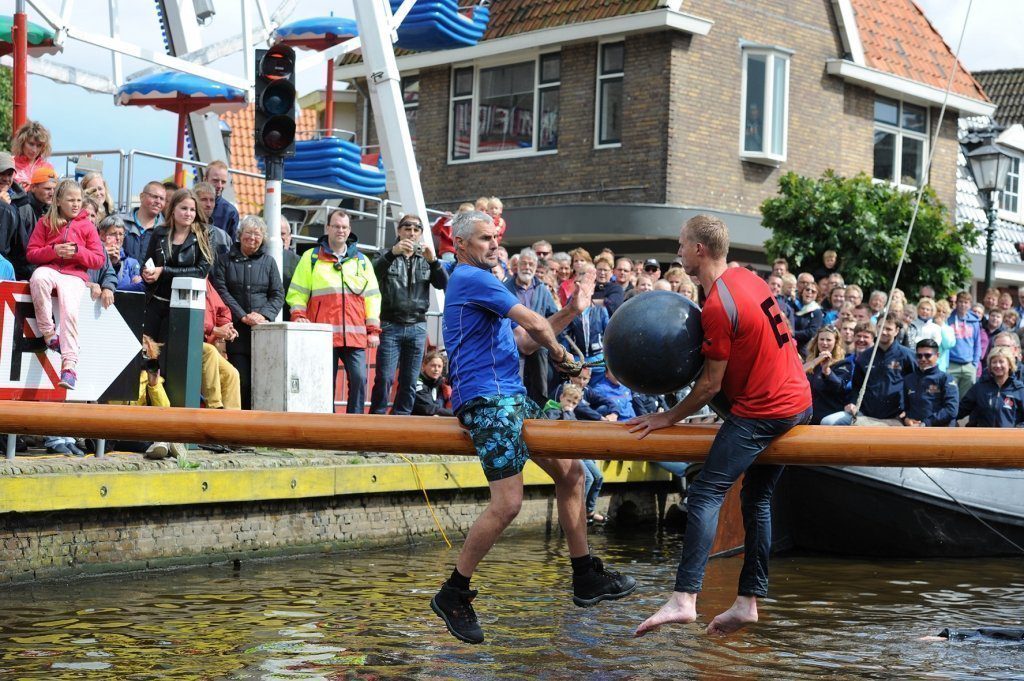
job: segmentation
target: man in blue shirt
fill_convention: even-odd
[[[525,418],[540,418],[540,408],[528,398],[519,373],[519,352],[532,353],[543,346],[562,373],[579,373],[583,365],[558,343],[555,335],[590,304],[594,286],[593,273],[577,282],[573,297],[564,308],[547,319],[525,305],[490,273],[498,261],[498,231],[489,215],[475,211],[457,215],[453,220],[452,233],[458,262],[449,279],[444,313],[443,334],[449,360],[453,411],[470,434],[489,482],[492,500],[471,527],[452,574],[431,601],[431,607],[457,639],[470,643],[481,643],[484,637],[471,602],[478,592],[469,589],[472,572],[519,512],[523,494],[523,470],[529,455],[521,434]],[[559,521],[566,536],[573,572],[574,604],[583,607],[626,596],[636,588],[635,580],[603,567],[601,560],[589,554],[583,491],[584,470],[578,461],[544,458],[534,462],[554,479]]]
[[[215,188],[216,198],[213,211],[209,218],[209,222],[225,231],[233,243],[237,241],[238,235],[239,216],[238,212],[222,195],[229,182],[229,174],[227,165],[223,161],[215,160],[206,167],[205,180]]]
[[[953,329],[956,343],[949,351],[949,363],[946,373],[957,382],[959,394],[964,395],[976,381],[978,363],[981,358],[981,320],[971,309],[973,298],[969,292],[962,291],[957,294],[954,313],[947,321]]]

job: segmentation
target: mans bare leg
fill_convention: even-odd
[[[523,478],[522,473],[489,483],[491,498],[489,504],[472,525],[457,560],[456,567],[460,574],[470,578],[478,564],[489,551],[502,533],[511,523],[520,511],[523,495]]]

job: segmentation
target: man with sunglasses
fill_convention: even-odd
[[[540,240],[532,244],[531,248],[536,257],[538,263],[547,261],[553,256],[553,247],[547,240]]]
[[[901,416],[903,425],[911,427],[948,426],[952,420],[956,418],[959,404],[959,393],[956,381],[938,368],[939,347],[935,340],[926,337],[916,344],[916,354],[917,366],[914,372],[905,377],[903,390],[904,412]]]
[[[644,261],[643,266],[643,270],[654,282],[661,278],[662,273],[660,264],[655,258],[651,258]]]
[[[410,415],[415,401],[415,388],[426,339],[426,315],[430,302],[430,287],[445,290],[449,276],[432,250],[422,242],[423,221],[415,215],[406,215],[400,219],[396,229],[397,240],[393,247],[376,255],[372,264],[381,290],[381,337],[376,359],[376,373],[371,399],[370,413],[385,414],[397,370],[398,387],[392,408],[392,414]]]

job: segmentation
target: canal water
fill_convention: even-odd
[[[631,638],[634,627],[663,603],[672,582],[681,539],[675,535],[593,533],[594,552],[637,577],[641,586],[632,598],[583,610],[571,605],[567,553],[561,537],[538,531],[507,536],[498,544],[473,580],[480,593],[476,603],[488,641],[473,647],[454,641],[428,606],[430,597],[451,569],[455,554],[439,542],[419,546],[205,568],[7,588],[0,592],[0,679],[524,679],[849,678],[1024,679],[1024,644],[930,643],[917,640],[947,626],[1024,625],[1024,563],[1020,559],[994,560],[867,562],[803,556],[780,556],[773,561],[772,598],[763,603],[761,624],[728,638],[708,638],[702,625],[732,602],[740,561],[736,557],[711,562],[697,624],[669,627],[641,639]]]

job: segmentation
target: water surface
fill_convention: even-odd
[[[679,549],[678,536],[651,533],[593,534],[594,552],[637,577],[641,586],[630,599],[582,610],[571,605],[568,557],[561,537],[540,532],[523,533],[503,538],[473,579],[481,594],[476,603],[488,641],[471,647],[453,640],[429,608],[430,597],[450,571],[456,554],[438,541],[413,547],[244,564],[237,570],[227,566],[14,587],[0,592],[0,679],[498,679],[867,678],[1024,679],[1024,645],[923,643],[916,639],[944,628],[1024,624],[1024,563],[1020,560],[864,562],[805,556],[779,557],[773,561],[772,597],[763,603],[761,624],[730,638],[708,638],[702,627],[733,600],[740,561],[736,558],[713,561],[707,575],[698,624],[668,628],[641,639],[632,639],[633,628],[661,605],[671,586]]]

